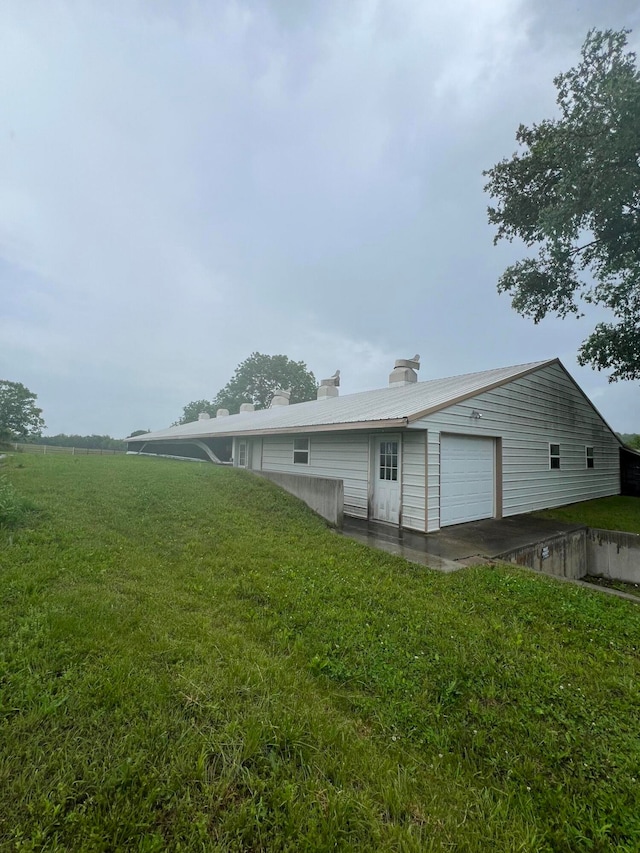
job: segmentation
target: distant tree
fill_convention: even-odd
[[[34,404],[38,396],[26,388],[23,384],[6,380],[0,380],[0,439],[7,440],[20,438],[24,439],[35,436],[39,436],[45,427],[45,423],[41,416],[43,411]]]
[[[207,413],[214,418],[216,410],[212,402],[205,400],[197,400],[186,405],[183,409],[183,413],[179,420],[173,424],[175,425],[189,423],[198,420],[199,413]]]
[[[498,226],[494,242],[519,238],[529,247],[539,246],[538,254],[509,266],[499,279],[498,291],[511,293],[513,309],[537,323],[550,312],[560,317],[581,313],[580,303],[604,306],[611,312],[614,322],[600,322],[579,349],[578,362],[600,369],[611,369],[610,381],[640,378],[640,78],[634,53],[624,52],[628,31],[591,31],[583,44],[580,64],[555,78],[560,117],[527,127],[521,124],[515,137],[523,150],[483,173],[490,178],[485,188],[499,203],[488,208],[489,223]]]
[[[141,429],[139,430],[135,430],[131,432],[129,436],[126,437],[131,438],[146,434],[150,432],[150,430],[147,430]]]
[[[257,409],[263,409],[268,407],[275,391],[280,388],[291,389],[290,404],[315,399],[317,391],[317,384],[313,373],[308,370],[305,363],[292,361],[285,355],[267,355],[254,352],[237,367],[232,378],[224,388],[220,390],[212,402],[213,409],[226,408],[232,413],[238,412],[242,403],[253,403]]]
[[[49,446],[72,447],[86,449],[119,450],[126,449],[126,444],[121,440],[115,439],[108,435],[102,435],[94,434],[85,436],[74,434],[69,435],[65,434],[55,434],[57,435],[39,437],[37,443]]]

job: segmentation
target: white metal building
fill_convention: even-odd
[[[344,482],[344,511],[346,515],[377,520],[428,533],[445,526],[486,518],[507,516],[620,493],[620,441],[558,359],[417,383],[418,358],[398,361],[386,388],[339,397],[336,376],[322,383],[317,401],[289,405],[286,393],[277,396],[268,410],[224,414],[130,439],[130,451],[170,453],[178,446],[198,448],[213,460],[223,438],[230,444],[233,465],[251,469],[338,478]]]

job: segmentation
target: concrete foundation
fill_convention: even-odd
[[[528,545],[500,555],[500,559],[556,576],[572,579],[578,579],[585,576],[588,572],[587,530],[582,528]]]
[[[269,471],[262,471],[253,472],[277,484],[291,494],[302,500],[313,510],[335,527],[342,528],[344,511],[344,485],[342,480],[338,479]]]
[[[640,584],[640,536],[636,534],[590,528],[587,532],[586,541],[588,560],[588,574],[597,576]]]
[[[640,536],[636,534],[589,528],[583,528],[550,538],[499,555],[500,559],[557,576],[573,579],[594,576],[640,584]]]

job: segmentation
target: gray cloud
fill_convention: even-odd
[[[591,321],[546,321],[536,328],[516,315],[494,287],[501,270],[515,255],[513,247],[492,248],[481,171],[513,151],[516,126],[553,114],[553,75],[574,63],[588,27],[633,25],[633,3],[609,4],[606,17],[593,5],[460,1],[435,7],[419,2],[274,3],[136,3],[116,11],[100,5],[6,3],[0,12],[0,268],[4,311],[0,317],[3,374],[38,392],[50,431],[126,433],[135,428],[165,426],[193,399],[212,396],[251,351],[282,352],[306,362],[320,378],[342,368],[344,392],[384,385],[393,358],[419,350],[423,355],[422,379],[559,355],[615,427],[631,431],[640,423],[635,386],[609,387],[604,376],[575,366],[575,352]]]

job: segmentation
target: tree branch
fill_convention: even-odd
[[[571,256],[575,256],[582,252],[588,248],[602,242],[599,238],[581,246],[574,247],[569,253]]]

